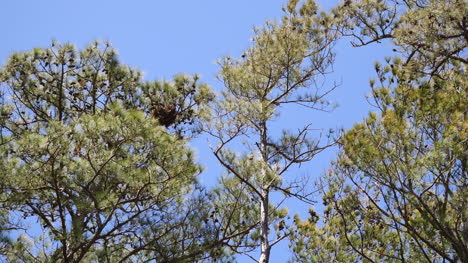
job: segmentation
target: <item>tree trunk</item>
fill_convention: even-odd
[[[266,173],[265,167],[262,167],[261,173],[263,180],[261,192],[260,205],[260,231],[261,251],[259,263],[269,263],[270,253],[271,248],[268,237],[269,235],[269,187],[268,182],[265,181]],[[260,142],[261,140],[260,148],[263,164],[266,165],[268,161],[267,154],[266,144],[267,140],[267,130],[266,121],[262,121],[261,125]]]
[[[269,190],[267,189],[262,189],[262,196],[260,202],[261,202],[260,213],[260,226],[261,226],[260,230],[261,252],[259,263],[267,263],[269,262],[270,252],[270,246],[268,237],[269,231],[268,209],[269,199]]]

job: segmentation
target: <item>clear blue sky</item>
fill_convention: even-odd
[[[81,48],[95,39],[109,40],[119,52],[121,62],[140,69],[145,72],[145,79],[169,79],[177,73],[200,74],[203,81],[209,84],[216,90],[222,89],[221,83],[215,77],[219,67],[214,62],[219,58],[226,55],[237,56],[248,46],[253,26],[262,25],[265,19],[272,19],[281,17],[281,8],[287,0],[239,0],[231,1],[209,0],[175,0],[171,1],[145,0],[126,1],[120,0],[83,0],[75,1],[53,0],[14,0],[2,2],[0,13],[0,62],[2,66],[10,54],[15,51],[27,51],[34,47],[44,47],[49,45],[52,38],[60,42],[70,42]],[[300,124],[310,122],[317,128],[351,127],[354,122],[361,121],[371,108],[364,96],[370,93],[368,81],[373,75],[373,61],[382,59],[391,49],[387,46],[374,46],[357,49],[351,47],[347,41],[342,41],[336,46],[337,58],[333,73],[328,78],[330,85],[333,81],[342,82],[341,86],[328,98],[340,105],[333,113],[317,113],[306,111],[284,113],[288,120],[279,123],[283,128],[296,127]],[[200,138],[191,144],[197,148],[199,160],[207,169],[201,177],[202,182],[212,184],[222,171],[214,161],[205,143],[206,138]],[[317,158],[297,172],[316,177],[324,172],[335,154],[336,150],[330,150]],[[289,249],[284,244],[273,249],[272,263],[286,262],[289,257]],[[318,0],[319,4],[326,9],[332,6],[337,0]],[[304,213],[304,205],[291,205],[290,211]]]

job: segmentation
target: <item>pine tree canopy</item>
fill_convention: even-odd
[[[224,56],[218,60],[218,81],[215,92],[196,75],[179,74],[168,80],[146,80],[140,70],[122,64],[115,49],[108,43],[96,41],[80,49],[69,43],[61,44],[54,41],[48,47],[13,53],[0,68],[0,262],[99,262],[216,263],[239,262],[275,263],[287,245],[290,263],[339,262],[451,262],[468,262],[468,152],[467,91],[468,3],[464,0],[342,0],[326,11],[314,0],[285,0],[281,15],[254,28],[250,44],[237,56]],[[388,48],[388,57],[375,61],[367,99],[373,110],[347,130],[337,121],[335,130],[314,119],[317,113],[327,115],[336,108],[333,91],[343,88],[353,89],[353,83],[336,84],[328,78],[346,45],[353,50],[376,46]],[[334,149],[335,155],[324,174],[311,174],[307,167],[323,153]],[[215,186],[201,182],[202,162],[223,170],[209,169],[206,173]],[[196,138],[201,138],[209,151],[198,150]],[[355,67],[356,61],[347,61],[347,67]],[[356,74],[367,74],[365,70],[353,69]]]

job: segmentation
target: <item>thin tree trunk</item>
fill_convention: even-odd
[[[268,189],[262,189],[261,205],[260,210],[260,223],[261,227],[260,231],[261,251],[260,260],[259,258],[259,263],[267,263],[269,262],[270,252],[270,246],[268,237],[269,231],[268,205],[269,203],[269,193]]]
[[[260,203],[260,231],[261,251],[259,263],[269,263],[270,253],[271,248],[268,237],[269,235],[269,187],[264,180],[262,187]],[[261,144],[260,150],[262,158],[265,166],[268,161],[266,153],[267,151],[266,147],[267,135],[267,129],[266,122],[263,122],[261,126],[262,128],[260,136]],[[265,181],[266,172],[265,167],[262,167],[261,174]]]

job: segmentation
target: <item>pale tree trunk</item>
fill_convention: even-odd
[[[270,253],[271,247],[269,243],[269,187],[268,182],[264,181],[261,189],[260,208],[260,233],[261,251],[260,256],[259,263],[269,263]],[[266,165],[268,161],[267,154],[266,144],[267,140],[267,129],[266,122],[263,122],[261,126],[262,127],[260,137],[261,142],[260,145],[260,149],[262,157],[263,165]],[[265,166],[261,169],[261,174],[264,180],[265,180],[266,173]]]
[[[269,231],[268,205],[269,201],[269,190],[267,189],[262,189],[262,196],[260,202],[261,202],[260,213],[260,234],[261,248],[261,252],[260,256],[259,263],[267,263],[269,262],[270,252],[270,246],[268,237]]]

